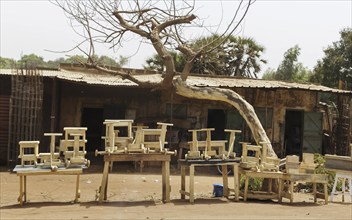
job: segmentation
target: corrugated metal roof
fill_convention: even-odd
[[[212,87],[245,88],[281,89],[299,89],[326,92],[343,93],[352,94],[352,91],[340,90],[318,85],[312,84],[292,83],[280,81],[273,81],[257,79],[237,78],[230,77],[198,76],[188,76],[187,82],[191,85],[201,87]],[[45,77],[56,77],[63,80],[85,83],[93,85],[120,86],[120,87],[131,86],[138,86],[137,84],[126,79],[123,79],[119,76],[114,76],[107,74],[100,73],[94,70],[85,71],[81,70],[77,71],[61,69],[62,70],[40,70],[42,75]],[[144,82],[159,83],[162,79],[162,75],[151,71],[151,74],[139,74],[133,75],[140,81]],[[8,69],[0,69],[0,75],[15,75],[17,71]]]

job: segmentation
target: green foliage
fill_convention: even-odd
[[[199,38],[192,44],[190,46],[194,51],[198,51],[199,49],[204,47],[204,51],[208,51],[210,52],[203,53],[197,58],[195,60],[191,72],[199,74],[220,75],[252,77],[257,78],[257,73],[261,70],[260,65],[267,62],[261,58],[262,52],[264,51],[264,47],[258,44],[252,38],[246,38],[230,36],[228,39],[222,38],[216,35],[208,37]],[[163,59],[157,54],[152,57],[147,59],[144,68],[149,69],[162,71],[164,68]],[[176,71],[181,72],[186,62],[185,57],[183,54],[172,51],[171,54],[173,56],[176,69]],[[216,48],[212,50],[211,48]]]
[[[17,61],[13,59],[9,58],[0,57],[0,68],[4,69],[19,68],[27,68],[31,69],[36,68],[58,68],[61,63],[70,63],[74,64],[85,63],[87,59],[81,55],[73,55],[66,59],[62,57],[54,60],[50,60],[46,62],[43,58],[34,54],[27,55],[23,55],[20,60]],[[120,56],[118,62],[114,59],[104,55],[100,56],[94,56],[92,59],[100,65],[105,66],[116,67],[120,67],[126,64],[128,61],[127,57]]]
[[[248,190],[255,191],[261,191],[264,179],[262,178],[249,178],[248,186]],[[244,188],[244,184],[245,180],[244,176],[241,176],[240,183],[240,189],[243,190]]]
[[[12,69],[16,67],[16,61],[14,59],[8,58],[0,57],[0,68],[3,69]]]
[[[19,61],[17,61],[17,66],[20,68],[27,68],[31,69],[35,68],[44,67],[46,66],[46,64],[43,58],[43,57],[38,56],[34,54],[31,54],[27,55],[23,55]]]
[[[324,51],[325,55],[321,61],[320,59],[314,69],[314,74],[308,79],[312,82],[321,83],[321,84],[329,87],[338,88],[339,80],[342,80],[345,84],[346,89],[348,90],[352,89],[352,28],[345,28],[340,33],[340,40],[327,47]]]
[[[268,80],[278,80],[296,82],[307,82],[312,74],[312,72],[308,69],[304,67],[302,63],[298,62],[298,57],[300,54],[300,48],[297,44],[293,47],[288,49],[284,54],[284,58],[283,60],[277,69],[278,70],[270,69],[269,69],[264,73],[262,78]]]

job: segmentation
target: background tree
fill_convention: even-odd
[[[345,28],[340,33],[340,40],[335,42],[324,50],[324,56],[321,61],[320,59],[314,69],[314,74],[310,77],[310,81],[322,84],[329,87],[338,88],[339,80],[343,81],[345,84],[345,89],[350,90],[352,89],[352,28]]]
[[[3,69],[10,69],[15,68],[16,64],[16,61],[14,59],[10,58],[0,57],[0,68]]]
[[[138,84],[148,86],[153,90],[157,89],[164,91],[174,88],[177,94],[186,97],[198,99],[222,101],[231,105],[237,109],[247,123],[252,132],[253,136],[257,143],[270,141],[255,112],[253,107],[240,96],[232,90],[208,87],[198,88],[187,84],[187,79],[192,69],[196,59],[211,52],[222,45],[228,37],[232,35],[246,15],[253,1],[235,1],[236,7],[234,10],[233,16],[225,30],[216,38],[196,49],[191,48],[192,42],[186,38],[185,29],[190,24],[195,25],[198,17],[194,14],[196,1],[133,1],[99,0],[91,1],[69,0],[65,1],[57,0],[56,4],[64,10],[73,23],[73,27],[85,30],[81,35],[89,46],[89,50],[84,52],[88,57],[85,67],[92,68],[108,73],[121,76]],[[110,48],[114,48],[124,43],[126,39],[129,39],[131,33],[141,38],[141,40],[149,43],[163,60],[164,66],[164,72],[162,80],[158,83],[141,81],[127,72],[120,70],[110,70],[101,66],[94,61],[95,49],[94,47],[96,43],[110,43]],[[176,75],[176,67],[171,51],[177,51],[183,54],[185,63],[180,76]],[[276,156],[270,144],[269,146],[269,155]],[[83,51],[80,45],[75,46]],[[204,26],[198,26],[204,30]]]
[[[22,68],[30,68],[44,67],[46,64],[43,58],[43,57],[34,54],[31,54],[27,55],[23,55],[19,61],[17,61],[17,67]]]
[[[264,51],[264,47],[258,44],[251,38],[230,36],[226,39],[217,35],[214,35],[210,37],[199,38],[191,46],[194,51],[206,44],[208,49],[223,41],[222,45],[217,47],[209,53],[203,54],[199,57],[195,59],[193,66],[190,72],[200,74],[218,75],[237,76],[257,78],[257,73],[261,71],[260,65],[266,63],[266,60],[262,59],[261,56]],[[162,58],[156,54],[152,57],[147,59],[145,69],[163,70],[164,66]],[[181,53],[173,52],[172,53],[177,71],[181,71],[185,64],[185,58]]]
[[[293,47],[288,49],[284,54],[284,58],[276,70],[272,69],[268,69],[263,75],[262,79],[273,80],[278,80],[296,82],[307,82],[311,74],[312,74],[310,70],[304,67],[302,63],[298,62],[298,57],[300,54],[300,50],[301,50],[297,44]]]

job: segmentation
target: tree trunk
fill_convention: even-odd
[[[201,87],[203,88],[191,86],[186,83],[188,81],[184,81],[178,76],[173,82],[176,89],[176,93],[182,96],[190,98],[208,100],[220,101],[225,102],[231,105],[238,110],[241,115],[245,120],[250,128],[254,138],[258,146],[260,142],[270,142],[270,140],[267,136],[265,131],[260,122],[251,104],[250,104],[234,91],[227,89],[205,87]],[[277,156],[273,149],[271,144],[268,144],[268,156],[277,157]]]

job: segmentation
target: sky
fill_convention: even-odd
[[[301,54],[298,59],[306,67],[312,69],[324,55],[323,50],[340,38],[339,32],[344,28],[352,27],[352,0],[257,0],[251,7],[244,21],[236,33],[239,36],[251,37],[266,48],[262,57],[268,61],[267,65],[262,65],[262,71],[260,75],[268,68],[277,68],[283,58],[283,54],[290,48],[297,45],[301,48]],[[46,0],[0,0],[0,56],[9,58],[20,59],[21,55],[34,53],[42,57],[46,60],[53,60],[57,58],[80,53],[79,51],[60,53],[51,51],[66,51],[74,47],[81,39],[73,30],[68,20],[61,9]],[[214,28],[225,27],[234,12],[236,1],[232,0],[196,0],[198,17]],[[142,68],[145,60],[155,53],[148,45],[140,45],[132,40],[125,44],[117,51],[112,51],[103,46],[97,49],[98,55],[107,55],[117,59],[120,55],[129,57],[129,61],[126,67],[137,68]],[[198,31],[188,36],[197,37],[204,35],[205,31]]]

